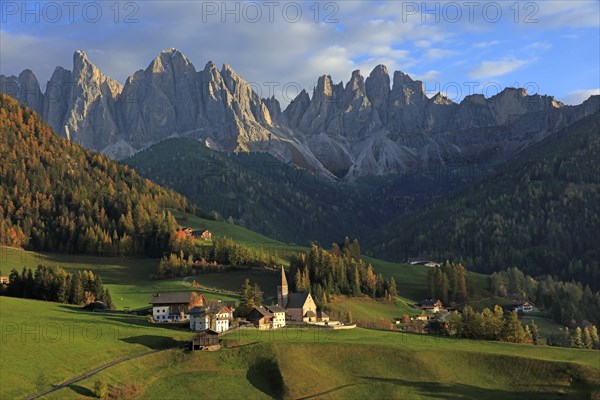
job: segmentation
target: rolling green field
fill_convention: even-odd
[[[194,398],[223,399],[310,399],[407,398],[411,399],[456,398],[477,400],[488,399],[587,399],[600,393],[600,365],[597,352],[592,351],[437,338],[357,328],[349,331],[300,330],[286,328],[271,332],[249,330],[234,332],[225,337],[226,348],[214,353],[174,350],[149,356],[142,363],[138,360],[128,361],[47,396],[51,399],[82,399],[92,394],[95,380],[101,379],[116,386],[134,382],[143,386],[142,399],[187,398],[193,393]]]
[[[306,248],[295,244],[288,244],[267,237],[241,226],[224,222],[205,219],[189,214],[185,214],[175,210],[169,210],[177,220],[180,225],[190,227],[193,229],[207,229],[211,231],[213,235],[227,237],[251,247],[257,248],[261,248],[266,251],[279,256],[284,263],[290,263],[287,259],[290,255],[306,250]],[[311,243],[303,243],[307,246]]]
[[[148,302],[154,293],[160,292],[189,291],[191,287],[180,278],[167,280],[153,280],[149,278],[158,268],[159,260],[122,257],[100,257],[81,255],[71,255],[49,254],[20,250],[12,248],[0,247],[0,269],[3,274],[8,274],[13,267],[20,272],[23,267],[35,269],[37,265],[41,264],[55,266],[60,266],[69,272],[80,270],[91,270],[96,274],[100,275],[106,287],[110,289],[113,301],[119,310],[129,306],[131,310],[149,306]],[[234,290],[231,284],[221,287],[217,282],[239,282],[243,281],[242,272],[234,272],[229,276],[217,273],[202,275],[194,278],[200,283],[210,287],[217,287]],[[206,298],[216,298],[224,300],[236,300],[238,296],[232,296],[228,294],[204,291]],[[258,274],[262,278],[268,273]]]
[[[190,338],[191,332],[179,330],[174,326],[151,324],[147,322],[147,318],[128,314],[104,313],[93,313],[84,311],[79,307],[41,301],[0,297],[0,323],[2,327],[2,336],[0,344],[0,398],[5,399],[23,398],[98,366],[123,357],[163,348],[171,348]]]
[[[418,398],[513,399],[589,398],[590,393],[600,391],[600,353],[591,351],[530,346],[480,341],[454,340],[389,332],[358,329],[350,331],[300,331],[286,328],[272,333],[259,332],[254,330],[233,332],[226,336],[227,348],[215,353],[194,354],[174,349],[124,362],[45,397],[52,399],[91,398],[95,380],[101,378],[114,385],[136,382],[144,388],[142,398],[157,399],[185,397],[190,393],[204,398],[387,398],[391,397]],[[176,327],[150,324],[145,317],[114,313],[87,313],[74,306],[37,301],[0,297],[0,322],[2,326],[0,390],[0,398],[23,398],[116,359],[157,349],[174,347],[191,337],[191,332]],[[118,307],[144,308],[153,292],[189,290],[189,286],[181,279],[154,281],[148,278],[158,265],[158,260],[42,254],[1,247],[0,268],[6,274],[11,268],[34,267],[38,264],[60,265],[67,270],[89,269],[101,275]],[[366,298],[353,298],[331,304],[332,309],[339,311],[351,310],[354,320],[391,319],[417,311],[410,305],[424,296],[427,267],[395,264],[369,258],[377,272],[396,277],[400,295],[393,304]],[[275,271],[252,270],[199,275],[193,278],[203,286],[218,290],[237,291],[246,275],[262,286],[266,297],[273,296],[279,274]],[[556,330],[558,326],[543,318],[535,317],[544,334]],[[208,298],[234,299],[238,297],[204,290]],[[485,276],[474,274],[477,284],[485,283]]]

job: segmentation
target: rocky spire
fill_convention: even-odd
[[[387,123],[387,109],[390,92],[390,78],[388,72],[387,67],[383,65],[377,65],[366,80],[366,93],[374,109],[377,113],[380,119],[383,124]]]

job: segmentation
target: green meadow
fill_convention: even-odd
[[[591,351],[464,340],[455,340],[357,328],[349,331],[300,330],[286,328],[272,332],[261,332],[253,329],[229,333],[224,340],[225,348],[213,353],[173,350],[120,364],[54,393],[48,399],[82,399],[92,395],[95,381],[103,380],[117,386],[135,382],[142,387],[141,399],[187,398],[192,394],[194,398],[223,399],[364,399],[369,398],[452,399],[456,398],[477,400],[486,399],[587,399],[600,393],[600,365],[597,352]]]
[[[190,338],[191,333],[174,326],[161,325],[148,323],[146,317],[129,314],[107,313],[93,313],[84,311],[79,307],[55,303],[6,297],[0,297],[0,322],[2,334],[0,345],[0,398],[7,399],[22,398],[40,391],[106,363],[128,356],[163,348],[171,348]]]

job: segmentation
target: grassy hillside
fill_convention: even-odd
[[[179,341],[189,339],[190,333],[147,323],[146,318],[131,315],[107,313],[93,313],[82,311],[80,307],[40,301],[0,297],[0,323],[3,327],[1,347],[0,390],[0,398],[6,399],[23,398],[100,365],[123,357],[156,349],[174,347]]]
[[[363,398],[402,398],[419,399],[460,398],[476,400],[489,399],[585,399],[600,389],[600,366],[593,351],[528,346],[500,343],[430,338],[391,332],[358,329],[348,331],[300,331],[289,329],[272,332],[245,331],[225,336],[230,347],[214,353],[188,353],[177,350],[151,356],[142,364],[138,361],[124,363],[55,393],[50,399],[81,398],[92,392],[94,380],[103,379],[118,386],[133,381],[144,385],[142,399],[187,398],[191,392],[194,397],[215,399],[244,398],[287,398],[291,399],[326,398],[352,399]]]
[[[422,210],[411,213],[392,221],[375,236],[369,237],[365,247],[380,258],[401,260],[410,253],[428,256],[426,249],[439,258],[462,260],[469,269],[488,272],[517,266],[530,275],[556,274],[565,280],[575,279],[590,285],[596,290],[600,288],[600,246],[600,165],[596,162],[600,157],[600,112],[575,124],[522,153],[506,167],[482,182],[445,198]]]
[[[127,307],[135,309],[149,306],[148,301],[155,292],[189,291],[190,287],[182,279],[158,280],[151,280],[150,276],[156,271],[159,261],[155,259],[149,259],[122,257],[102,257],[82,255],[65,255],[50,253],[40,253],[5,247],[0,247],[0,269],[3,273],[14,268],[20,271],[25,267],[34,269],[38,265],[60,266],[69,272],[86,269],[100,275],[106,287],[110,290],[115,305],[119,310]],[[225,283],[230,282],[239,282],[238,290],[245,275],[241,272],[233,272],[231,276],[217,273],[203,275],[196,278],[198,282],[211,288],[228,289],[233,289],[234,285]],[[219,298],[225,300],[236,300],[237,296],[207,291],[205,295],[209,298]],[[268,288],[269,284],[265,283],[263,275],[258,274],[262,278],[256,280]],[[276,274],[272,273],[273,281]]]

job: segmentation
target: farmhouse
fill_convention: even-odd
[[[153,296],[149,302],[152,306],[152,314],[154,321],[161,322],[177,322],[190,320],[189,310],[195,306],[201,306],[207,303],[203,295],[195,292],[174,292],[172,293],[158,293]]]
[[[273,325],[273,321],[274,315],[270,311],[263,307],[255,307],[250,313],[246,319],[251,322],[255,327],[261,330],[272,329]]]
[[[216,301],[203,306],[193,308],[189,311],[190,319],[190,330],[197,331],[211,330],[220,333],[229,330],[230,326],[230,322],[233,318],[233,313],[234,309],[220,301]]]
[[[443,309],[443,303],[438,299],[427,299],[416,305],[418,308],[425,311],[436,312],[438,312]]]
[[[514,310],[520,313],[532,312],[535,306],[532,302],[528,301],[523,301],[525,302],[521,302],[513,304],[509,309],[510,311]]]
[[[278,301],[277,305],[285,310],[288,320],[298,322],[317,322],[317,307],[310,293],[289,293],[287,279],[282,265],[281,272],[281,284],[277,288],[277,295]]]
[[[193,235],[201,240],[206,241],[211,241],[212,239],[212,233],[208,230],[205,229],[201,230],[197,230],[193,231]]]
[[[4,284],[8,285],[10,280],[8,276],[0,276],[0,284]]]

